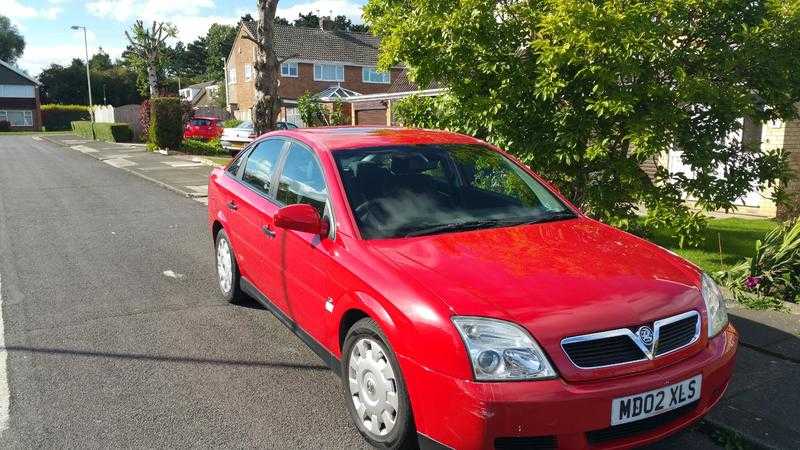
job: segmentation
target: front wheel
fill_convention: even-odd
[[[378,448],[403,450],[417,448],[417,443],[412,414],[403,378],[396,359],[382,332],[372,319],[365,318],[353,325],[347,334],[342,355],[341,370],[348,411],[362,436],[372,445]]]

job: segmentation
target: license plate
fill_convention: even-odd
[[[698,375],[690,379],[650,391],[625,397],[614,399],[612,403],[611,420],[611,425],[617,425],[644,419],[675,409],[699,399],[701,390],[702,375]]]

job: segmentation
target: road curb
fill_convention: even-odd
[[[161,187],[178,194],[186,198],[194,199],[207,197],[207,194],[185,191],[174,186],[130,169],[123,167],[114,167],[116,168],[139,177],[155,184]],[[56,140],[51,139],[47,137],[42,137],[43,140],[67,149],[73,150],[72,147]],[[96,156],[91,153],[86,153],[80,152],[98,161],[102,162],[103,160],[100,156]]]
[[[706,416],[698,423],[701,432],[710,435],[715,431],[718,432],[732,434],[745,443],[748,449],[761,450],[778,450],[780,448],[765,442],[762,438],[751,435],[708,416]]]

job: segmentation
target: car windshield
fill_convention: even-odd
[[[367,239],[398,238],[568,219],[576,216],[561,201],[525,171],[500,153],[481,145],[441,144],[397,146],[337,151],[333,153],[352,209],[362,236]]]

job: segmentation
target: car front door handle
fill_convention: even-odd
[[[238,205],[233,201],[231,201],[227,203],[228,210],[229,209],[233,211],[238,210]]]
[[[263,231],[269,239],[275,238],[276,234],[268,225],[265,225],[261,227]]]

